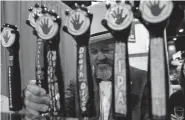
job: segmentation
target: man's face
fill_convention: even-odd
[[[95,68],[95,72],[96,78],[98,78],[104,80],[109,80],[111,78],[112,74],[113,59],[114,53],[114,44],[113,39],[109,39],[111,40],[106,40],[94,43],[92,43],[89,45],[91,61],[92,61],[92,64]]]

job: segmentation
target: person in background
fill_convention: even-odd
[[[169,70],[170,68],[170,76],[169,76],[171,84],[174,85],[180,84],[179,83],[179,79],[181,68],[183,61],[184,52],[183,51],[180,51],[176,52],[175,55],[174,53],[172,57],[173,57],[170,61]]]
[[[170,63],[175,66],[176,66],[176,69],[179,74],[178,77],[178,81],[180,85],[181,88],[177,91],[173,93],[170,97],[169,102],[169,111],[171,114],[171,116],[172,120],[178,120],[178,119],[175,115],[175,107],[180,107],[185,110],[185,92],[184,94],[185,86],[185,66],[184,57],[183,57],[184,55],[182,54],[182,58],[180,59],[176,59]],[[184,112],[183,114],[185,115]]]

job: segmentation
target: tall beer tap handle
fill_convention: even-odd
[[[29,12],[28,20],[25,22],[33,28],[33,34],[38,37],[37,38],[36,52],[37,50],[36,57],[36,70],[35,68],[36,74],[36,84],[45,89],[50,98],[51,98],[49,112],[53,115],[57,115],[63,112],[64,107],[60,107],[63,105],[62,100],[60,100],[61,94],[60,95],[62,87],[63,86],[61,86],[56,74],[56,63],[58,54],[57,53],[58,48],[58,44],[57,44],[59,40],[58,37],[59,30],[61,25],[61,19],[54,10],[50,10],[44,5],[35,4],[34,8],[29,8],[30,14]]]
[[[38,19],[38,18],[42,16],[42,10],[45,8],[41,8],[39,4],[40,3],[37,3],[33,6],[35,7],[31,7],[27,10],[29,10],[28,20],[26,20],[26,22],[29,26],[33,28],[33,33],[36,37],[37,35],[37,43],[36,47],[37,51],[36,58],[36,70],[35,68],[36,74],[36,84],[45,89],[48,94],[47,80],[46,82],[45,77],[46,76],[44,70],[45,70],[44,65],[45,65],[44,58],[44,40],[40,38],[39,38],[38,34],[36,30],[36,23]]]
[[[17,26],[9,24],[4,24],[2,28],[1,29],[0,38],[2,42],[3,47],[7,48],[8,52],[8,86],[9,92],[8,90],[9,96],[9,109],[12,111],[18,111],[22,109],[22,105],[21,90],[21,77],[20,73],[19,58],[19,34]]]
[[[63,28],[63,30],[73,37],[77,44],[77,80],[78,96],[78,100],[80,112],[80,119],[86,119],[91,116],[94,112],[92,107],[89,107],[89,103],[91,103],[93,102],[92,96],[93,96],[93,87],[91,67],[89,63],[90,63],[90,59],[88,50],[88,46],[90,37],[90,30],[93,16],[92,13],[90,13],[84,5],[79,6],[78,4],[75,4],[74,10],[70,11],[66,10],[65,13],[65,14],[67,17],[66,24]],[[88,102],[91,101],[92,101],[92,102]]]
[[[123,119],[125,118],[130,120],[132,115],[131,112],[131,106],[130,97],[131,99],[130,92],[130,78],[128,54],[128,38],[130,31],[131,27],[131,23],[133,19],[133,13],[130,5],[124,2],[120,1],[118,2],[112,2],[107,4],[106,6],[107,10],[105,18],[101,22],[104,27],[111,33],[115,41],[114,63],[113,79],[112,84],[113,88],[112,86],[113,113],[113,117],[116,119]],[[111,102],[107,103],[111,105]],[[108,109],[105,106],[104,109]],[[104,110],[107,111],[109,110]]]
[[[149,83],[149,89],[151,93],[149,97],[150,108],[149,111],[151,119],[156,120],[164,120],[169,119],[168,107],[169,89],[168,71],[166,44],[167,46],[166,41],[164,34],[164,30],[166,27],[169,20],[170,19],[168,19],[171,14],[173,9],[173,5],[172,1],[162,1],[159,0],[155,1],[145,1],[141,2],[139,8],[141,15],[140,19],[145,26],[148,30],[150,34],[149,55],[148,63]]]

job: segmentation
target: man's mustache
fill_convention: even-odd
[[[102,60],[100,61],[96,61],[95,63],[96,65],[103,64],[107,64],[112,65],[114,63],[112,61],[106,60]]]

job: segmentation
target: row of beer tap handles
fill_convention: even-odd
[[[104,18],[101,23],[108,31],[112,34],[116,41],[127,43],[130,30],[130,27],[134,17],[139,19],[149,30],[151,36],[158,37],[163,37],[163,31],[167,24],[167,21],[173,9],[173,5],[172,1],[144,1],[140,2],[139,10],[128,2],[116,1],[118,2],[113,2],[106,4],[107,11]],[[54,38],[59,32],[61,25],[61,19],[58,15],[54,10],[50,10],[44,5],[40,6],[39,4],[35,4],[34,8],[29,8],[28,20],[25,22],[32,27],[34,32],[33,33],[37,36],[38,40],[41,39],[45,41],[48,41],[52,42],[52,38]],[[72,36],[76,41],[79,48],[83,46],[87,47],[89,42],[90,34],[90,29],[93,18],[93,14],[88,10],[86,6],[82,5],[75,4],[74,9],[70,11],[68,10],[64,11],[67,18],[64,25],[63,30]],[[19,38],[18,28],[9,24],[5,24],[1,29],[1,35],[0,33],[1,42],[3,46],[8,48],[9,51],[12,51],[12,48],[14,48],[14,43],[19,41],[15,38]],[[83,83],[88,84],[86,81]]]
[[[165,20],[169,17],[173,9],[173,5],[172,1],[145,1],[141,2],[139,8],[131,5],[129,2],[125,2],[118,1],[114,2],[110,2],[106,4],[107,12],[104,19],[102,21],[102,25],[113,32],[116,31],[120,31],[128,27],[131,23],[134,17],[137,18],[148,27],[149,25],[160,23]],[[29,25],[34,28],[34,34],[46,40],[50,39],[55,36],[61,24],[61,19],[54,10],[48,10],[48,8],[44,5],[40,6],[37,2],[34,7],[30,7],[29,9],[30,13],[29,12],[28,20],[25,22]],[[66,10],[65,13],[66,17],[67,15],[67,19],[63,28],[64,31],[71,34],[73,36],[81,36],[87,31],[88,31],[92,22],[93,15],[84,5],[78,6],[80,5],[76,4],[73,10],[72,11]],[[8,47],[12,45],[14,41],[11,39],[7,42],[6,36],[8,32],[3,32],[7,30],[8,29],[3,29],[12,25],[4,25],[2,29],[1,30],[1,38],[2,44],[4,47]],[[13,34],[8,34],[9,36]]]

